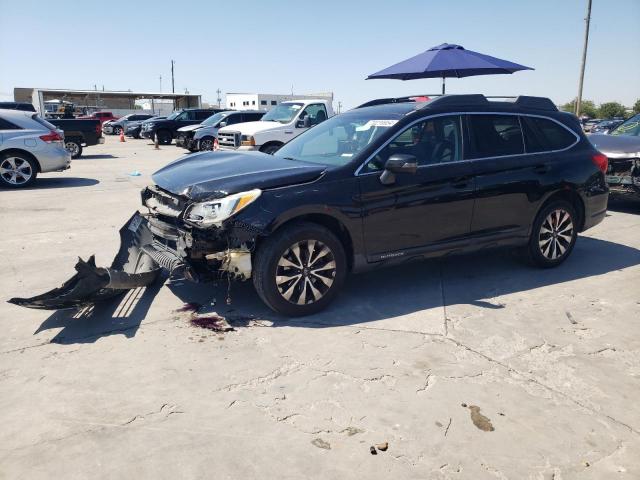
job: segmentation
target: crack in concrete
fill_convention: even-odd
[[[427,373],[425,380],[425,382],[423,386],[416,390],[416,394],[418,394],[427,391],[427,389],[431,386],[432,386],[431,382],[431,378],[434,376],[430,373]]]
[[[213,393],[224,391],[231,391],[246,387],[254,387],[258,385],[272,381],[283,376],[287,376],[300,370],[303,365],[297,362],[293,362],[279,367],[267,374],[255,377],[241,383],[229,384],[213,391]]]
[[[149,417],[156,417],[161,416],[161,421],[165,420],[169,417],[174,414],[180,414],[185,412],[176,409],[178,406],[166,403],[161,406],[159,410],[140,415],[136,415],[131,418],[125,422],[120,425],[123,426],[127,426],[132,424],[138,420],[145,420]]]

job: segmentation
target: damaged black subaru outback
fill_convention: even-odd
[[[202,282],[225,274],[241,280],[252,279],[259,296],[271,309],[289,316],[309,315],[326,307],[338,294],[347,274],[418,259],[502,247],[519,247],[530,262],[541,267],[556,267],[570,255],[578,234],[603,220],[607,208],[608,190],[604,177],[608,160],[587,141],[575,116],[561,112],[546,98],[528,97],[492,102],[482,95],[449,95],[418,103],[411,98],[377,100],[323,122],[292,140],[271,156],[258,152],[205,152],[178,159],[152,175],[155,184],[142,190],[143,213],[136,213],[121,231],[123,245],[111,268],[96,268],[93,258],[76,266],[78,273],[61,287],[31,299],[11,299],[13,303],[35,308],[61,308],[87,304],[153,281],[159,271],[181,269],[187,278]]]

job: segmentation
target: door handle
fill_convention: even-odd
[[[543,165],[537,165],[534,167],[534,171],[537,173],[542,174],[547,173],[549,170],[549,166],[545,164],[541,164]]]

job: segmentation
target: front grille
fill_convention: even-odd
[[[153,212],[164,216],[173,217],[179,217],[186,205],[186,200],[163,190],[156,186],[148,186],[142,192],[142,203]]]
[[[241,141],[241,132],[218,132],[218,142],[220,147],[233,148],[239,148]]]

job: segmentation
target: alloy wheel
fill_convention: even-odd
[[[279,259],[276,270],[276,284],[279,292],[288,302],[300,305],[306,305],[314,303],[321,299],[333,285],[336,273],[336,264],[334,254],[328,246],[317,240],[302,240],[289,247]]]
[[[79,150],[79,146],[77,143],[73,142],[66,142],[65,145],[65,149],[70,153],[72,157],[74,157],[78,154]]]
[[[200,141],[200,150],[206,151],[213,150],[213,141],[209,139],[204,139]]]
[[[33,174],[32,168],[28,161],[19,157],[9,157],[4,159],[0,165],[0,176],[8,183],[14,185],[20,185],[29,181]]]
[[[565,209],[557,209],[550,212],[542,223],[539,234],[538,243],[540,251],[545,258],[549,260],[556,260],[564,255],[569,248],[573,239],[574,231],[574,225],[570,214]]]

